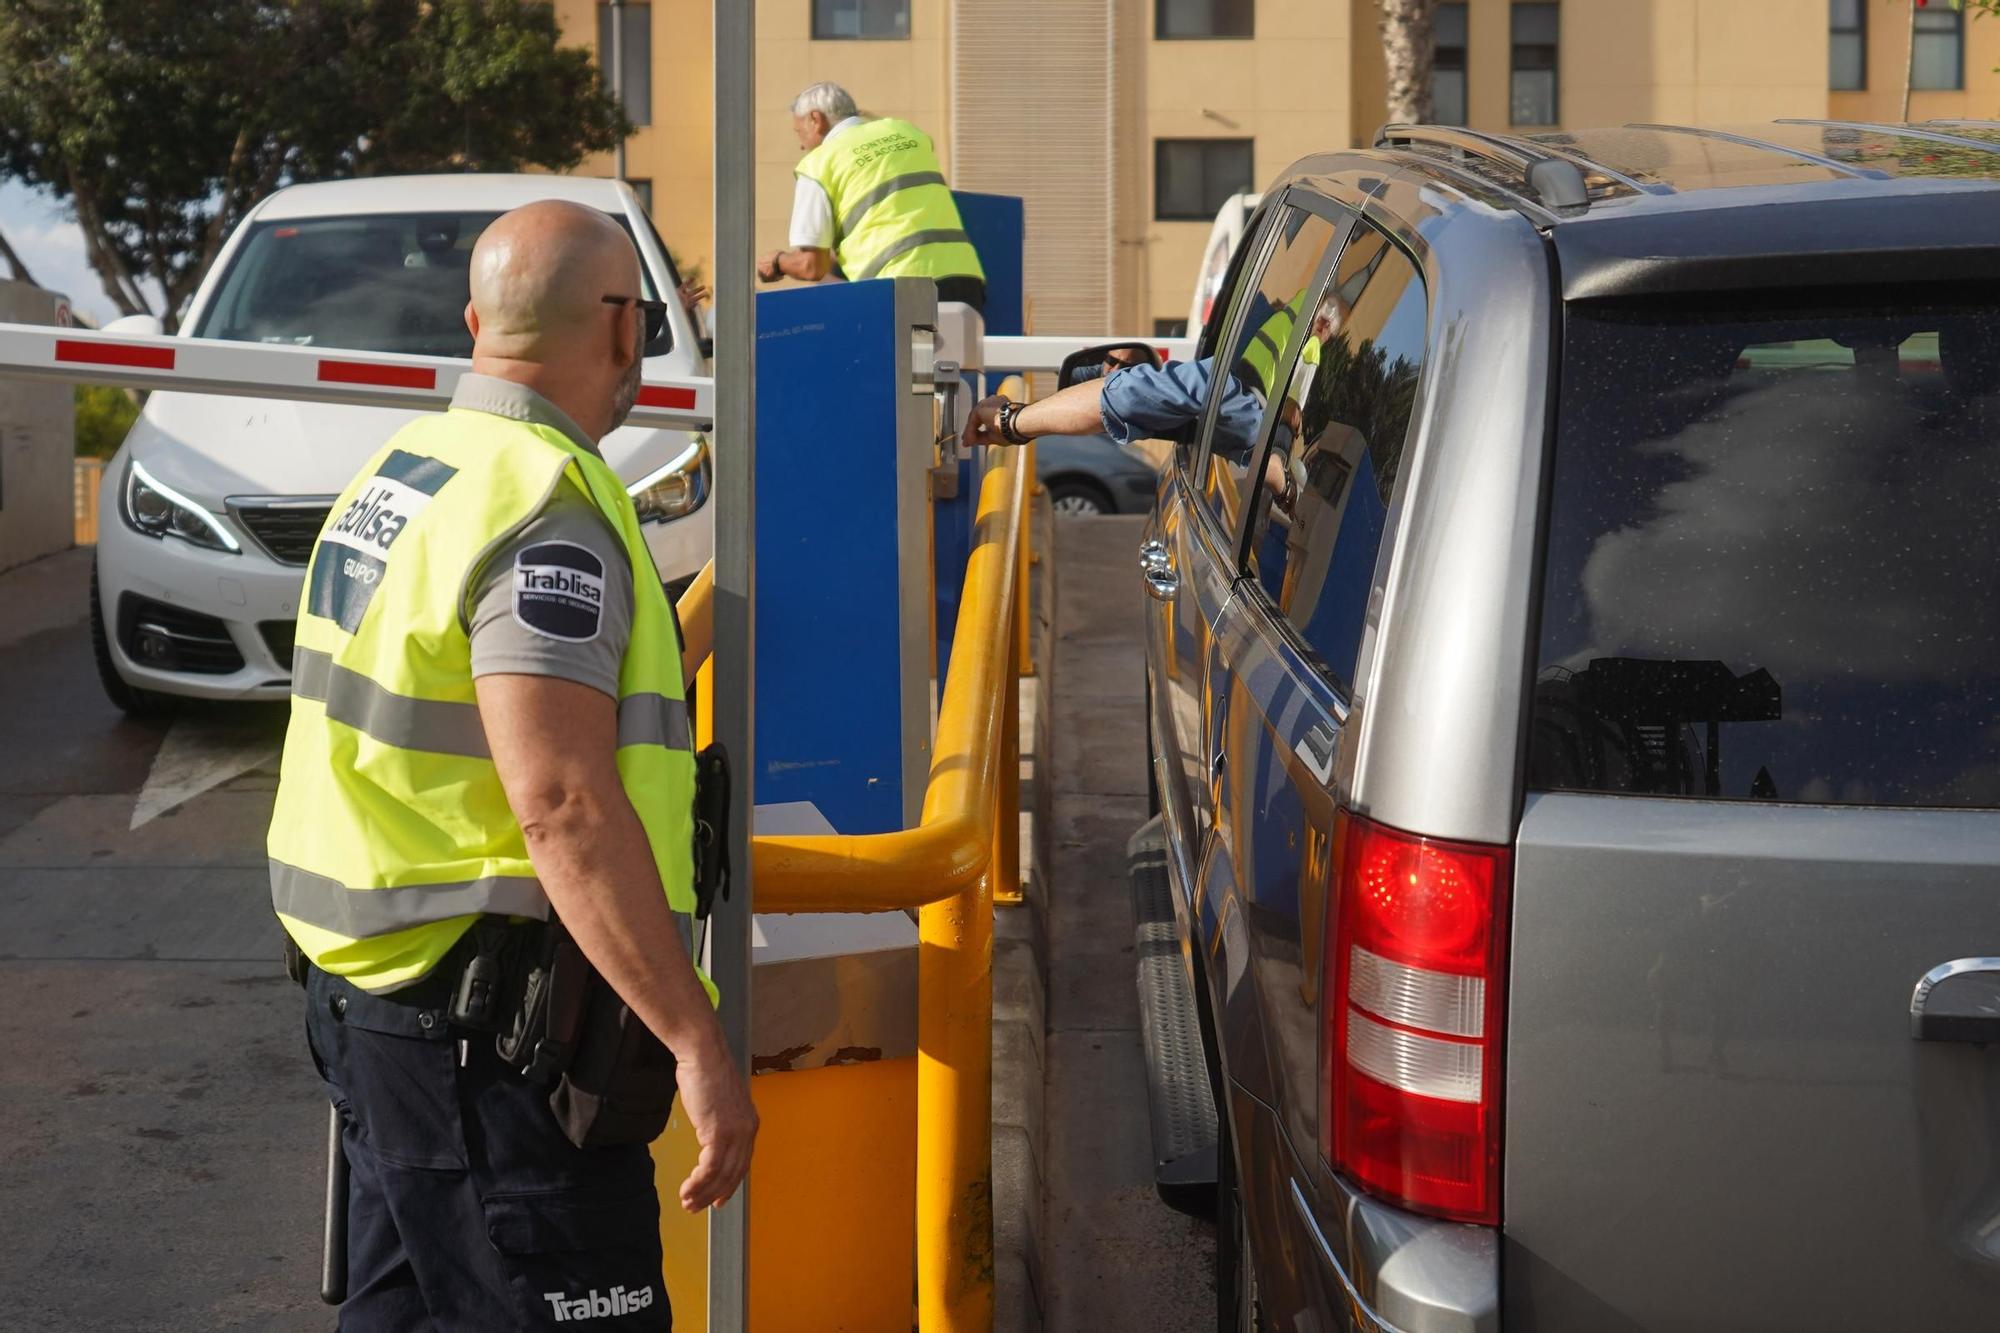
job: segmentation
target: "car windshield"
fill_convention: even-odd
[[[498,212],[429,212],[296,219],[255,224],[237,253],[194,335],[204,338],[468,358],[472,344],[462,316],[468,297],[468,269],[473,243]],[[645,349],[657,356],[670,348],[670,331]],[[657,290],[642,264],[642,295],[654,299]],[[631,234],[626,218],[615,218]]]
[[[1530,769],[1531,787],[1856,805],[2000,807],[2000,513],[2000,293],[1971,289],[1899,304],[1664,313],[1651,309],[1571,308],[1566,323]]]

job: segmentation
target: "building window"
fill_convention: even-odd
[[[1161,139],[1156,141],[1155,174],[1155,218],[1164,221],[1212,221],[1224,203],[1233,195],[1253,190],[1253,139]]]
[[[1434,122],[1461,126],[1467,123],[1467,77],[1468,5],[1464,3],[1441,3],[1435,11],[1434,26],[1435,41],[1432,85]]]
[[[616,82],[626,114],[635,126],[651,125],[651,6],[645,3],[626,3],[616,7],[620,18],[620,61],[622,65],[622,81]],[[608,85],[612,85],[612,5],[600,3],[598,7],[598,62]]]
[[[650,216],[653,206],[653,184],[651,179],[627,177],[627,184],[633,189],[645,211]]]
[[[1866,89],[1866,0],[1830,0],[1829,87],[1835,91],[1857,91]]]
[[[1511,9],[1511,65],[1510,122],[1515,125],[1548,126],[1559,122],[1558,61],[1559,5],[1548,3],[1514,3]]]
[[[1156,0],[1156,37],[1163,40],[1182,39],[1248,38],[1254,35],[1254,0]]]
[[[812,38],[819,40],[890,40],[907,39],[910,35],[910,0],[812,0]]]
[[[1917,90],[1958,90],[1963,88],[1963,11],[1938,4],[1915,9],[1910,67],[1910,86]]]

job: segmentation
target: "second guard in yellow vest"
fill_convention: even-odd
[[[910,122],[892,117],[863,119],[847,91],[832,83],[820,83],[800,94],[793,104],[794,131],[805,154],[798,166],[789,248],[766,255],[759,263],[759,277],[768,282],[786,277],[819,282],[837,271],[848,280],[909,276],[934,279],[941,300],[962,302],[984,311],[984,270],[966,231],[928,134]]]

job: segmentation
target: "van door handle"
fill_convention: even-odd
[[[1912,1038],[1919,1041],[1949,1041],[1979,1044],[2000,1043],[2000,957],[1970,957],[1944,963],[1926,973],[1915,987],[1910,1008]]]
[[[1139,565],[1150,596],[1161,601],[1172,601],[1177,595],[1180,585],[1171,554],[1166,545],[1155,538],[1142,543],[1139,554]]]

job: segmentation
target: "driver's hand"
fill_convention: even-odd
[[[967,450],[981,446],[1005,444],[1005,440],[1000,433],[998,422],[1001,409],[1008,400],[1002,396],[994,395],[981,400],[972,408],[962,435],[962,446]]]

